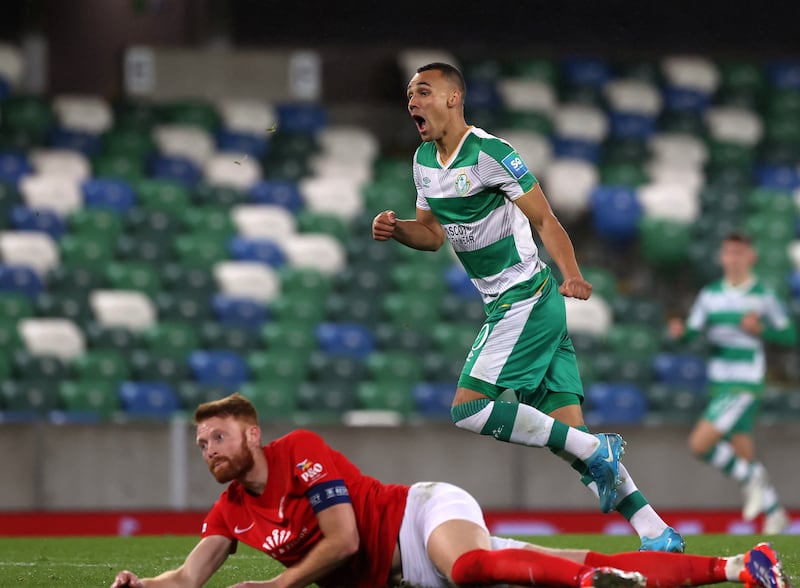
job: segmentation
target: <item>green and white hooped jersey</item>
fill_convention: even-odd
[[[513,202],[534,187],[537,181],[511,144],[476,127],[469,127],[450,162],[441,163],[434,142],[425,142],[417,150],[414,157],[413,172],[417,193],[416,208],[432,211],[442,225],[449,241],[467,273],[487,305],[513,286],[530,280],[545,267],[538,254],[528,219]]]
[[[687,328],[692,331],[706,331],[706,336],[712,347],[707,369],[709,381],[713,384],[740,385],[745,389],[757,391],[763,385],[766,368],[764,346],[761,338],[750,335],[739,326],[743,316],[751,312],[757,313],[763,323],[775,329],[784,329],[790,326],[790,321],[783,306],[769,287],[755,279],[739,287],[734,287],[721,280],[708,285],[701,290],[690,312],[687,322]]]

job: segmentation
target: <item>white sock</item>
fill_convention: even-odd
[[[733,556],[726,558],[725,571],[727,581],[740,582],[740,574],[744,569],[744,554]]]

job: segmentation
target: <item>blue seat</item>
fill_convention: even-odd
[[[7,98],[11,95],[12,91],[12,85],[10,81],[6,79],[3,75],[0,74],[0,100]]]
[[[704,358],[694,354],[660,353],[653,360],[654,373],[656,381],[673,386],[688,388],[698,392],[702,391],[706,385],[706,363]]]
[[[121,406],[128,415],[138,417],[163,418],[169,418],[172,414],[180,409],[180,401],[178,395],[170,385],[160,382],[137,382],[127,381],[121,383],[118,389],[118,394]]]
[[[786,89],[800,90],[800,62],[787,60],[777,60],[770,62],[767,66],[767,73],[770,83],[777,88]]]
[[[32,166],[24,154],[13,152],[2,152],[0,155],[0,180],[16,186],[20,178],[25,175],[33,172]]]
[[[217,133],[215,138],[218,151],[223,152],[244,153],[256,159],[261,160],[268,151],[268,141],[266,137],[261,136],[250,133],[237,132],[225,129],[221,129]]]
[[[33,209],[26,206],[16,206],[11,210],[10,217],[11,225],[18,230],[44,232],[50,235],[53,239],[58,240],[63,235],[66,230],[66,226],[63,219],[59,214],[52,210],[46,209]]]
[[[638,386],[628,383],[616,383],[598,382],[589,386],[586,392],[587,410],[587,420],[592,424],[640,424],[647,413],[648,405],[646,395]]]
[[[705,111],[709,107],[711,96],[705,93],[691,88],[673,86],[669,86],[663,91],[664,101],[664,106],[666,110],[697,113]]]
[[[788,277],[790,291],[793,299],[800,299],[800,270],[794,270]]]
[[[553,138],[553,150],[556,157],[561,158],[578,159],[594,163],[598,162],[600,155],[600,145],[594,142],[578,139],[558,136]]]
[[[225,294],[218,293],[214,295],[212,303],[213,312],[217,320],[223,324],[240,326],[255,330],[260,329],[269,317],[269,312],[265,305],[255,300],[230,296]]]
[[[281,206],[295,213],[304,208],[304,202],[302,196],[296,183],[288,180],[274,180],[261,180],[250,188],[249,193],[250,200],[254,203],[259,204],[272,204]]]
[[[624,245],[635,239],[637,235],[639,222],[642,215],[642,208],[634,190],[630,187],[601,185],[594,189],[590,196],[590,207],[594,229],[598,235],[616,245]]]
[[[33,268],[26,266],[0,264],[0,291],[5,291],[20,292],[29,298],[34,299],[41,293],[44,287],[42,280]]]
[[[246,382],[249,378],[249,370],[245,359],[236,352],[224,350],[215,351],[201,350],[192,352],[189,357],[189,365],[195,381],[202,385],[219,386],[228,389],[234,389]]]
[[[417,411],[424,416],[432,418],[450,419],[450,412],[453,398],[455,391],[455,385],[452,383],[443,383],[421,382],[414,386],[412,393],[415,403]]]
[[[463,267],[459,264],[453,264],[445,270],[444,275],[446,283],[450,292],[462,298],[469,299],[480,299],[480,295]]]
[[[65,149],[81,152],[88,157],[92,157],[98,153],[100,148],[100,137],[92,133],[70,129],[66,129],[57,127],[50,131],[48,139],[49,145],[54,148]]]
[[[340,355],[364,359],[375,350],[375,342],[373,334],[365,325],[354,323],[336,323],[324,322],[317,325],[315,333],[319,348],[330,355]]]
[[[290,133],[315,134],[327,125],[327,114],[324,108],[320,104],[292,102],[278,104],[276,108],[278,116],[278,128],[280,133]]]
[[[195,186],[199,181],[202,176],[202,171],[196,163],[185,157],[165,155],[156,155],[151,158],[148,165],[148,169],[152,177],[161,179],[174,180],[189,188]]]
[[[565,80],[569,83],[574,85],[601,88],[611,79],[611,69],[608,63],[601,59],[585,57],[574,57],[564,60],[562,66]]]
[[[610,134],[614,137],[621,138],[648,139],[655,132],[656,126],[656,121],[655,117],[639,113],[615,111],[610,112]]]
[[[494,80],[474,78],[467,79],[466,85],[469,89],[469,108],[482,110],[497,111],[501,109],[503,102],[502,97]]]
[[[287,261],[286,255],[281,247],[277,242],[266,239],[257,239],[238,236],[234,236],[228,242],[228,250],[231,258],[237,260],[262,262],[274,268],[277,268],[284,265]]]
[[[136,205],[136,197],[133,189],[127,181],[115,178],[92,178],[85,181],[82,185],[84,204],[87,207],[110,209],[121,214],[126,213]]]
[[[755,171],[756,183],[761,187],[779,190],[793,191],[800,186],[800,173],[795,165],[758,165]]]

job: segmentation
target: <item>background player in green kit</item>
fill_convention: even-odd
[[[408,110],[423,141],[413,159],[413,174],[417,192],[416,219],[398,220],[393,211],[384,211],[373,219],[373,237],[381,242],[392,238],[414,249],[437,251],[447,238],[484,301],[487,318],[468,353],[453,400],[452,417],[457,427],[504,441],[532,446],[547,447],[569,461],[582,475],[583,482],[599,495],[603,512],[615,509],[624,515],[640,535],[643,550],[683,551],[684,539],[663,521],[639,491],[624,466],[619,464],[619,486],[610,491],[593,472],[593,465],[572,448],[599,440],[609,443],[614,437],[587,435],[581,408],[583,392],[574,349],[566,328],[564,296],[588,299],[593,288],[581,275],[570,238],[553,213],[538,182],[509,143],[465,122],[464,114],[465,82],[460,72],[450,64],[432,63],[419,68],[407,87]],[[556,284],[549,268],[540,259],[530,226],[534,227],[564,277],[561,285]],[[519,402],[505,402],[497,399],[505,389],[514,389]]]
[[[710,401],[702,417],[689,435],[689,447],[694,454],[740,483],[744,494],[743,518],[750,521],[761,513],[765,514],[763,532],[769,534],[781,533],[789,524],[787,513],[781,506],[775,488],[770,482],[763,464],[756,460],[752,432],[764,385],[765,367],[764,341],[793,346],[797,339],[797,334],[782,305],[771,290],[752,273],[757,256],[749,236],[736,232],[728,235],[722,242],[719,253],[719,261],[723,271],[722,279],[703,287],[693,305],[687,320],[673,319],[668,326],[670,337],[687,341],[704,330],[712,347],[707,372],[710,388]]]

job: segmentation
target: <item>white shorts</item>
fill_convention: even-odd
[[[444,575],[438,571],[430,560],[427,553],[427,543],[433,531],[441,524],[450,520],[468,520],[486,529],[483,513],[475,498],[464,490],[451,484],[440,482],[419,482],[412,485],[409,491],[403,520],[399,536],[403,581],[402,586],[417,588],[446,588],[450,585]]]

